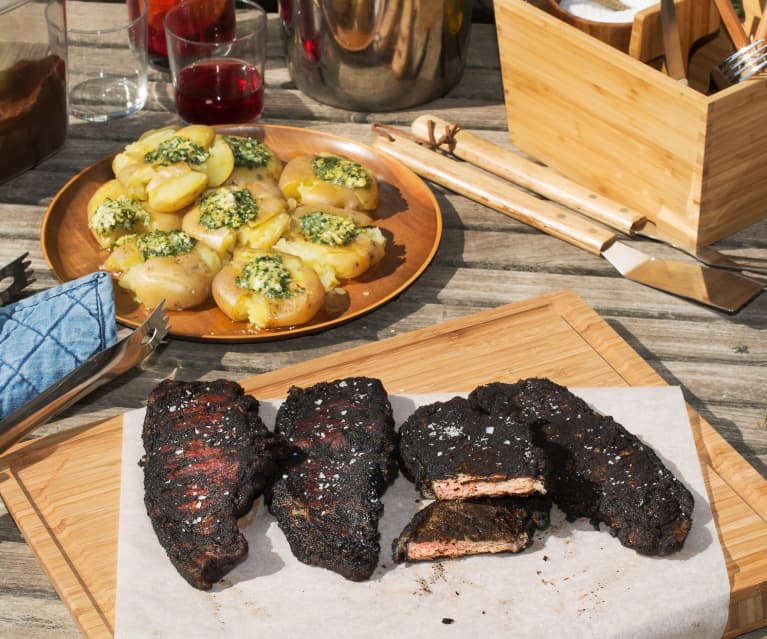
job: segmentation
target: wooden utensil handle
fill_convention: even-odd
[[[736,12],[730,0],[713,0],[727,31],[736,49],[739,49],[751,43]]]
[[[535,163],[511,151],[464,130],[455,131],[454,125],[436,116],[424,115],[416,119],[411,126],[412,132],[421,139],[429,140],[431,131],[435,140],[441,140],[447,134],[454,142],[451,152],[462,159],[566,206],[622,232],[630,234],[642,226],[646,220],[644,216],[563,176],[550,168]],[[441,145],[447,147],[447,141]]]
[[[757,28],[754,34],[754,41],[767,39],[767,7],[765,7],[759,20]]]
[[[403,137],[394,136],[394,141],[380,136],[372,143],[375,148],[400,161],[420,176],[470,198],[553,236],[558,237],[597,256],[616,239],[613,233],[556,206],[516,189],[510,184],[470,166],[451,159]]]

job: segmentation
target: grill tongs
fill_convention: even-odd
[[[65,377],[0,421],[0,454],[34,429],[47,422],[63,410],[84,397],[99,386],[111,381],[141,362],[151,353],[167,334],[169,327],[162,302],[134,332],[125,337],[109,348],[94,355]]]

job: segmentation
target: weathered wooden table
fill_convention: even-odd
[[[243,344],[202,343],[171,339],[139,369],[102,388],[68,410],[60,420],[37,431],[36,436],[104,420],[143,405],[150,390],[163,378],[245,378],[501,305],[560,290],[574,290],[670,384],[681,385],[688,403],[763,475],[767,474],[767,295],[762,295],[737,314],[731,316],[625,280],[606,262],[464,198],[433,187],[445,221],[442,242],[433,262],[410,289],[374,312],[324,333],[274,342]],[[305,127],[344,136],[366,144],[373,140],[372,121],[408,127],[415,116],[434,112],[501,145],[509,145],[495,33],[491,24],[474,25],[468,66],[462,82],[444,98],[411,110],[387,113],[352,112],[324,106],[297,91],[288,75],[276,15],[271,15],[266,100],[262,123]],[[44,261],[39,240],[40,225],[47,205],[69,178],[93,162],[117,150],[145,130],[177,122],[166,74],[151,70],[149,103],[141,113],[101,126],[72,120],[65,148],[40,166],[0,186],[0,264],[29,250],[36,280],[28,292],[32,293],[54,286],[57,282]],[[81,635],[10,515],[0,503],[0,636],[30,639],[75,637]],[[740,255],[767,257],[767,221],[720,242],[716,247]],[[636,243],[656,256],[676,256],[674,250],[649,242]],[[757,630],[749,637],[767,637]]]

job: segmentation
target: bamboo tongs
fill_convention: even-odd
[[[749,271],[767,274],[767,261],[727,256],[712,248],[696,245],[661,228],[641,214],[626,207],[571,180],[549,168],[526,159],[520,155],[490,142],[434,115],[424,115],[414,121],[411,128],[412,132],[419,140],[433,148],[439,148],[455,156],[560,204],[629,236],[640,236],[662,242],[683,251],[703,263],[713,267],[736,271]]]
[[[373,126],[380,135],[372,144],[377,150],[399,161],[421,176],[544,232],[606,259],[627,279],[728,312],[736,312],[762,292],[764,285],[734,272],[709,267],[693,261],[679,261],[654,258],[620,241],[612,231],[553,202],[544,200],[527,193],[511,183],[414,141],[408,134],[380,125]]]

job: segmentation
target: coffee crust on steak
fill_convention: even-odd
[[[207,590],[247,556],[247,541],[238,529],[237,520],[248,512],[270,478],[278,469],[278,461],[287,455],[287,446],[280,437],[269,432],[258,415],[259,405],[254,398],[245,394],[239,384],[224,380],[208,382],[187,382],[166,380],[158,385],[149,396],[142,434],[145,453],[143,460],[146,509],[158,539],[178,572],[194,587]]]
[[[546,494],[549,470],[548,460],[543,450],[533,443],[533,432],[528,424],[515,420],[513,415],[488,413],[477,409],[465,398],[455,397],[445,402],[436,402],[417,408],[402,425],[399,432],[400,442],[400,464],[404,475],[413,482],[424,497],[440,499],[462,499],[490,496]]]
[[[412,562],[451,558],[478,554],[519,553],[533,543],[535,530],[549,527],[550,498],[542,497],[502,497],[462,501],[454,500],[432,502],[417,513],[392,544],[394,562]]]
[[[351,377],[304,388],[292,387],[277,414],[276,430],[287,438],[292,452],[281,474],[274,483],[267,497],[270,510],[275,516],[289,543],[294,556],[301,562],[335,571],[349,580],[358,581],[368,579],[376,568],[380,552],[378,524],[383,512],[381,496],[397,474],[396,439],[392,409],[386,392],[380,380],[363,377]]]
[[[666,555],[681,549],[691,527],[694,499],[689,491],[664,464],[654,451],[612,418],[597,413],[583,400],[565,388],[546,379],[530,378],[514,384],[495,383],[476,388],[469,400],[481,410],[509,414],[534,426],[537,441],[547,452],[552,462],[552,498],[571,521],[579,517],[589,518],[596,527],[603,522],[623,545],[646,555]]]

